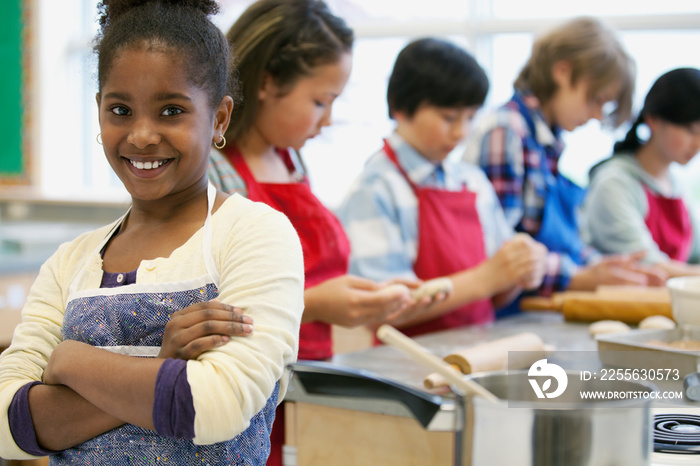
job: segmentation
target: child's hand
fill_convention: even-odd
[[[351,328],[372,323],[384,321],[388,316],[406,309],[412,302],[408,288],[415,287],[419,284],[403,281],[395,281],[391,284],[378,284],[370,280],[350,275],[344,275],[326,281],[305,291],[305,308],[304,322],[315,320]]]
[[[498,292],[517,286],[528,289],[535,288],[540,285],[544,272],[544,266],[547,250],[543,245],[525,234],[517,234],[505,243],[489,261],[497,272],[495,277],[501,285],[497,287]]]
[[[664,286],[670,275],[662,268],[658,266],[646,264],[632,260],[626,261],[624,260],[619,263],[620,267],[633,272],[642,274],[646,277],[648,286]]]
[[[386,317],[386,319],[367,326],[373,334],[381,324],[387,324],[396,327],[401,327],[408,324],[416,323],[423,320],[422,316],[428,313],[437,305],[443,302],[452,295],[452,291],[448,292],[440,292],[430,296],[424,296],[417,300],[414,299],[410,305]]]
[[[233,306],[215,300],[194,304],[173,314],[170,321],[166,324],[159,358],[174,358],[188,360],[196,358],[205,351],[224,345],[230,340],[230,336],[247,336],[253,333],[253,321],[251,317],[244,315],[242,310]]]
[[[601,285],[625,285],[648,286],[662,286],[667,278],[666,272],[657,267],[645,265],[638,262],[644,255],[643,251],[631,254],[608,255],[596,264],[582,268],[577,274],[572,277],[569,288],[577,290],[594,290]]]
[[[530,272],[525,273],[519,283],[519,286],[526,290],[531,290],[536,289],[541,285],[546,269],[546,260],[548,251],[545,245],[528,236],[526,243],[530,252],[530,259],[527,265],[527,269]]]

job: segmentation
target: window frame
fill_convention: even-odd
[[[48,181],[56,174],[56,165],[49,163],[52,157],[62,156],[61,151],[70,150],[52,129],[51,108],[61,107],[52,100],[52,94],[61,93],[60,85],[52,87],[50,82],[56,74],[52,64],[64,59],[59,73],[66,73],[71,58],[81,60],[84,66],[92,60],[92,40],[96,31],[94,2],[85,0],[65,0],[58,2],[47,0],[34,0],[39,18],[36,23],[39,39],[33,44],[37,79],[31,83],[31,93],[38,97],[32,101],[31,109],[33,125],[28,128],[34,143],[27,147],[27,155],[32,164],[30,182],[44,197],[53,198],[62,196],[55,191],[66,191],[65,196],[76,198],[90,197],[97,200],[114,201],[115,197],[125,196],[125,192],[106,164],[98,161],[97,156],[104,158],[94,139],[97,133],[92,134],[97,126],[94,97],[89,90],[89,79],[95,80],[95,72],[89,67],[83,72],[82,119],[77,125],[83,133],[72,137],[82,154],[78,162],[84,173],[80,181],[82,188],[75,191],[55,188],[56,184]],[[493,17],[489,0],[464,0],[468,5],[468,17],[460,20],[400,21],[359,21],[347,20],[358,39],[375,39],[396,37],[416,38],[426,36],[464,36],[471,51],[490,75],[493,65],[492,41],[496,35],[506,33],[524,33],[535,34],[565,20],[565,18],[498,19]],[[699,13],[655,15],[597,16],[621,32],[628,31],[700,30],[700,10]],[[82,19],[81,27],[66,34],[67,26],[57,19],[49,6],[58,4],[65,10],[72,10]],[[230,9],[241,10],[247,1],[231,0]],[[331,204],[337,203],[338,196],[333,200],[328,194],[320,192],[318,197]],[[331,9],[336,12],[342,0],[327,0]],[[312,163],[310,169],[312,180],[324,174],[316,173]],[[56,52],[56,42],[60,43],[61,52]],[[336,182],[335,189],[342,189]]]

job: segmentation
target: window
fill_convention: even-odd
[[[669,0],[662,2],[641,2],[626,0],[613,1],[607,0],[588,0],[584,2],[563,2],[559,0],[537,0],[526,2],[515,0],[491,0],[492,10],[494,18],[505,19],[532,19],[544,17],[563,18],[580,15],[596,15],[617,16],[634,15],[638,16],[694,13],[698,13],[698,3],[694,0]]]
[[[679,66],[700,66],[700,55],[688,52],[688,44],[700,44],[700,4],[695,0],[669,0],[658,2],[592,0],[576,3],[553,0],[434,0],[430,2],[407,2],[396,0],[326,0],[332,10],[346,19],[356,32],[353,73],[345,90],[334,106],[333,124],[318,137],[308,142],[303,150],[314,190],[322,201],[331,208],[336,207],[369,155],[376,151],[393,126],[387,115],[385,99],[386,85],[396,54],[410,39],[430,35],[448,38],[470,50],[484,67],[492,80],[486,107],[498,106],[512,95],[512,82],[529,54],[533,34],[565,18],[582,14],[602,16],[619,30],[623,41],[638,63],[637,108],[653,80],[664,71]],[[95,139],[98,130],[95,99],[95,76],[90,44],[96,30],[95,2],[91,0],[38,0],[40,5],[40,83],[37,116],[40,124],[39,145],[39,183],[45,193],[73,193],[84,196],[87,191],[110,196],[124,195],[123,188],[111,171]],[[581,184],[585,184],[589,167],[610,153],[613,142],[624,133],[624,128],[613,134],[593,122],[566,135],[567,149],[562,160],[562,170]],[[224,32],[252,0],[220,0],[223,12],[215,20]],[[695,162],[682,173],[685,179],[700,175],[700,162]],[[700,202],[699,185],[695,194]]]

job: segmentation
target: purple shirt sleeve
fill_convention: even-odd
[[[194,438],[194,423],[195,413],[190,385],[187,379],[186,361],[177,359],[166,359],[158,372],[155,387],[155,398],[153,408],[153,421],[156,432],[166,437],[192,439]]]
[[[30,412],[28,398],[29,391],[32,387],[42,382],[34,381],[26,384],[17,391],[8,409],[8,414],[10,430],[13,438],[18,447],[27,453],[37,456],[46,456],[58,452],[44,449],[39,446]]]

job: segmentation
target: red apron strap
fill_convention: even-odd
[[[234,145],[228,145],[224,150],[227,158],[246,185],[249,199],[258,202],[262,202],[278,210],[281,210],[274,200],[259,182],[254,177],[238,148]]]
[[[388,158],[397,168],[404,177],[415,193],[417,192],[419,188],[410,178],[407,173],[398,161],[397,155],[391,146],[385,138],[383,150]]]
[[[426,280],[449,275],[474,267],[486,259],[483,232],[476,205],[476,194],[465,188],[461,191],[452,191],[415,185],[398,162],[397,156],[389,144],[385,141],[384,152],[395,165],[412,188],[418,200],[418,253],[413,266],[414,272],[418,278]],[[493,308],[489,299],[470,303],[430,321],[401,330],[409,336],[493,320]]]

